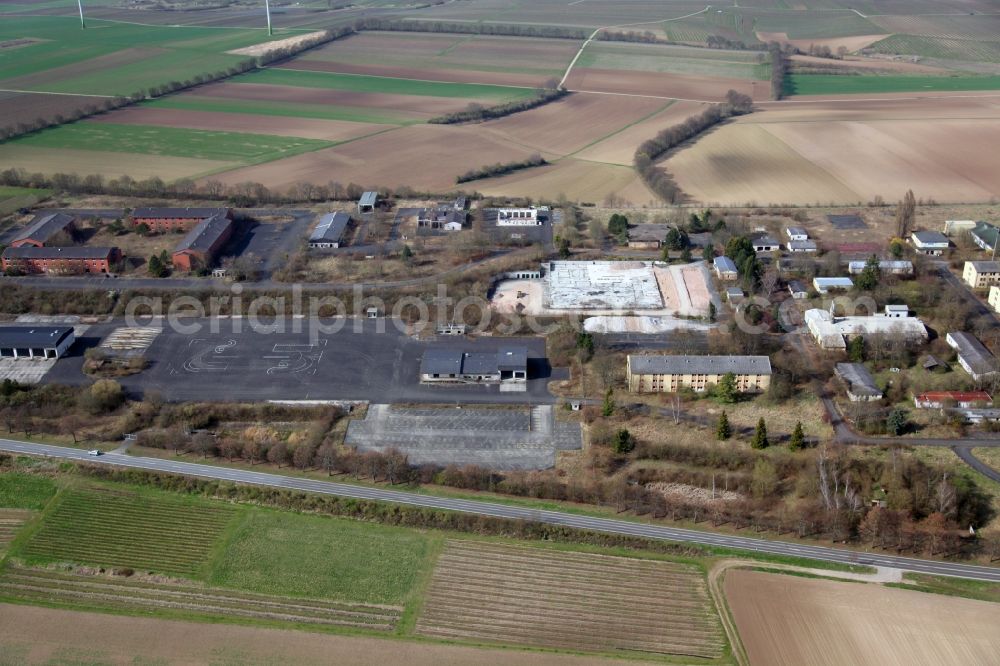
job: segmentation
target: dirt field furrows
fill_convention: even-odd
[[[751,81],[733,78],[713,78],[667,73],[643,72],[589,68],[574,68],[565,86],[571,90],[599,92],[700,101],[721,101],[730,89],[752,96],[758,100],[767,100],[770,94],[769,83],[762,81]]]
[[[666,101],[648,98],[622,98],[605,95],[581,94],[570,95],[560,100],[541,107],[481,124],[480,128],[516,144],[536,147],[541,150],[562,155],[567,155],[654,113],[665,106]]]
[[[413,117],[428,118],[464,109],[474,99],[405,95],[382,93],[366,93],[326,89],[250,83],[222,83],[198,88],[189,94],[244,101],[250,109],[254,100],[289,103],[316,104],[377,109],[397,112]],[[478,100],[488,106],[490,101]]]
[[[100,106],[103,100],[99,98],[80,96],[31,93],[0,92],[0,124],[15,126],[19,123],[33,122],[39,117],[49,120],[58,114],[66,116],[74,109],[85,108],[90,105]]]
[[[116,615],[0,603],[0,652],[9,663],[28,664],[80,663],[121,664],[293,664],[299,666],[370,666],[374,664],[405,664],[409,666],[623,666],[636,663],[631,661],[504,649],[494,649],[314,632]]]
[[[453,540],[439,558],[416,630],[423,635],[445,638],[479,640],[593,651],[625,650],[715,658],[721,657],[726,646],[704,580],[697,570],[678,564]]]
[[[195,612],[214,616],[264,619],[309,624],[344,626],[389,631],[394,629],[402,611],[400,607],[367,605],[271,596],[212,588],[149,582],[134,583],[120,578],[114,579],[107,576],[57,572],[51,570],[9,566],[0,577],[0,596],[28,601],[55,601],[68,604],[77,603],[117,610],[171,609]]]
[[[346,63],[302,59],[278,66],[289,69],[354,74],[444,82],[489,84],[531,87],[539,87],[552,75],[523,73],[480,71],[450,68],[424,68],[389,65]]]
[[[872,200],[877,194],[892,201],[908,189],[943,203],[987,202],[1000,191],[1000,174],[995,170],[995,147],[1000,141],[1000,103],[994,99],[975,97],[964,100],[940,98],[817,103],[797,106],[770,107],[715,130],[674,152],[664,163],[684,191],[699,202],[733,205],[747,202],[810,205],[851,205]]]
[[[0,145],[0,164],[23,168],[30,173],[40,172],[44,174],[63,173],[74,173],[84,176],[91,174],[100,174],[108,178],[116,178],[126,174],[137,180],[155,177],[168,181],[186,177],[196,177],[220,170],[234,168],[238,163],[184,157],[162,156],[114,152],[49,148],[8,142]]]
[[[820,580],[733,569],[725,574],[724,590],[741,638],[752,666],[838,666],[845,664],[872,666],[923,664],[938,666],[965,666],[971,664],[995,664],[1000,650],[1000,604],[977,601],[859,583]]]
[[[456,187],[455,178],[466,171],[479,168],[486,164],[522,160],[539,151],[530,148],[511,145],[477,130],[476,126],[434,125],[414,125],[351,142],[345,145],[317,151],[271,163],[240,169],[212,177],[225,183],[252,181],[267,183],[269,187],[282,188],[298,182],[326,183],[333,178],[341,178],[344,182],[375,183],[391,186],[405,185],[440,192],[450,191]]]
[[[576,153],[576,157],[586,160],[631,166],[636,149],[641,143],[656,136],[660,131],[681,123],[701,110],[704,105],[693,102],[668,102],[669,106],[652,116],[634,124]]]
[[[2,553],[13,539],[20,527],[35,513],[29,510],[13,509],[0,509],[0,553]]]
[[[550,198],[554,195],[564,194],[571,200],[601,204],[609,195],[636,205],[644,205],[657,201],[656,197],[648,190],[631,167],[612,164],[606,164],[573,158],[564,158],[551,165],[522,171],[498,178],[475,181],[475,189],[487,195],[532,197],[538,199]]]
[[[279,119],[272,117],[249,114],[175,109],[162,109],[147,107],[132,107],[97,116],[93,121],[120,124],[128,124],[186,128],[214,131],[240,132],[319,139],[333,141],[343,141],[374,133],[388,127],[383,125],[345,121],[283,117]]]

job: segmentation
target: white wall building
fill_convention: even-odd
[[[497,226],[503,227],[520,226],[541,226],[541,222],[538,218],[538,209],[532,207],[528,208],[500,208],[497,212]]]

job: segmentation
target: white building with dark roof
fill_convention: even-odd
[[[826,349],[846,349],[846,342],[855,337],[868,337],[873,335],[902,336],[909,344],[922,344],[928,340],[928,332],[921,320],[915,317],[897,317],[898,310],[892,310],[893,315],[879,314],[871,316],[856,316],[836,317],[826,310],[818,309],[810,309],[805,312],[804,319],[808,329],[821,348]]]
[[[939,256],[949,249],[950,245],[949,239],[945,235],[940,232],[934,231],[916,231],[911,233],[911,242],[915,250],[919,253],[934,256]]]
[[[455,383],[478,384],[501,383],[526,383],[528,374],[527,347],[508,347],[488,352],[467,351],[454,347],[428,348],[423,354],[420,367],[420,379],[422,383]]]
[[[963,274],[963,280],[971,287],[975,289],[985,289],[990,286],[1000,284],[1000,261],[966,261],[964,265]]]
[[[685,387],[701,393],[719,383],[723,376],[730,373],[734,375],[738,392],[757,393],[765,391],[769,387],[772,373],[770,361],[767,356],[628,355],[627,360],[627,374],[629,390],[638,393],[663,392],[675,392]]]
[[[340,248],[344,242],[344,236],[351,219],[347,213],[341,212],[334,212],[322,216],[310,236],[308,242],[309,248]]]
[[[974,380],[980,381],[998,373],[998,363],[996,358],[974,335],[964,332],[949,332],[946,337],[947,342],[957,353],[959,363],[963,368]]]
[[[0,358],[27,359],[39,358],[44,359],[53,359],[61,357],[72,345],[75,340],[74,327],[64,326],[0,326]]]

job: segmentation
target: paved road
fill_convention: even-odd
[[[512,519],[529,520],[581,529],[655,539],[745,550],[784,556],[803,557],[837,563],[897,568],[905,571],[962,578],[1000,582],[1000,568],[851,551],[830,547],[726,535],[622,520],[590,517],[555,511],[537,510],[482,501],[428,496],[408,492],[299,478],[177,461],[112,454],[94,457],[80,450],[0,438],[0,450],[16,453],[147,470],[315,493],[402,504]]]

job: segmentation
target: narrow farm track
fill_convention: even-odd
[[[510,519],[530,521],[579,529],[775,555],[811,559],[842,564],[887,567],[912,572],[996,582],[1000,582],[1000,568],[966,563],[932,560],[878,553],[863,553],[848,549],[802,542],[749,537],[628,520],[597,517],[562,511],[542,510],[494,502],[427,495],[417,493],[317,480],[170,460],[111,454],[94,457],[83,450],[0,438],[0,451],[23,455],[47,457],[87,464],[102,465],[276,488],[292,491],[330,495]]]

